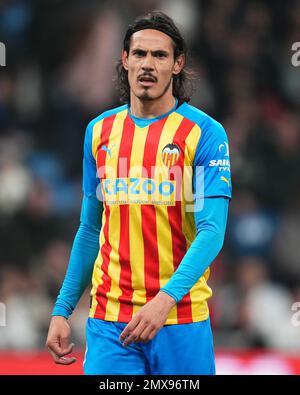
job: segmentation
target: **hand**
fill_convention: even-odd
[[[46,345],[50,352],[54,361],[56,364],[69,365],[76,362],[76,358],[72,357],[64,357],[72,352],[74,344],[70,344],[70,340],[71,330],[70,326],[66,318],[61,316],[53,316],[51,320],[47,338]]]
[[[126,347],[132,342],[143,342],[145,343],[152,339],[165,323],[169,313],[172,308],[177,302],[170,296],[164,292],[159,292],[154,298],[143,306],[134,316],[124,329],[119,338],[122,342],[126,338],[122,345]]]

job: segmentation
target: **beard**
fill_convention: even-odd
[[[151,94],[151,88],[145,87],[143,93],[136,95],[138,99],[142,100],[143,101],[150,101],[159,99],[162,97],[163,97],[170,87],[170,86],[172,83],[173,78],[172,76],[164,88],[163,91],[157,94]]]

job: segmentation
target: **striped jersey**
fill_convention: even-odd
[[[145,124],[138,123],[126,105],[105,112],[90,122],[86,131],[84,146],[83,175],[83,192],[88,196],[95,195],[103,201],[102,225],[100,233],[99,253],[94,265],[91,296],[90,317],[111,321],[129,322],[138,310],[155,296],[168,281],[177,268],[196,235],[194,215],[196,200],[205,197],[222,196],[231,198],[230,162],[227,135],[221,124],[200,110],[186,103],[181,103],[170,112]],[[170,311],[166,324],[178,324],[195,322],[207,319],[209,315],[207,301],[213,293],[207,283],[209,272],[209,267],[202,276],[190,290]]]

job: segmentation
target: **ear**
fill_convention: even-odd
[[[128,71],[128,56],[126,51],[124,50],[123,49],[122,56],[122,62],[124,69]]]
[[[185,58],[184,54],[182,54],[178,56],[175,61],[174,66],[173,74],[176,75],[178,75],[182,70],[185,64]]]

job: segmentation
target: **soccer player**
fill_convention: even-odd
[[[222,248],[231,193],[229,152],[227,136],[222,125],[202,111],[188,104],[189,98],[186,88],[187,76],[185,64],[187,50],[185,42],[172,19],[157,10],[136,19],[126,32],[122,56],[118,69],[118,85],[125,105],[106,111],[90,122],[87,127],[84,145],[83,172],[83,197],[80,227],[74,240],[67,272],[53,311],[46,344],[56,363],[67,365],[76,361],[68,355],[72,352],[71,331],[68,320],[83,292],[92,280],[90,312],[86,327],[86,351],[84,365],[84,374],[215,374],[214,350],[207,301],[213,293],[207,283],[209,276],[209,266]]]

